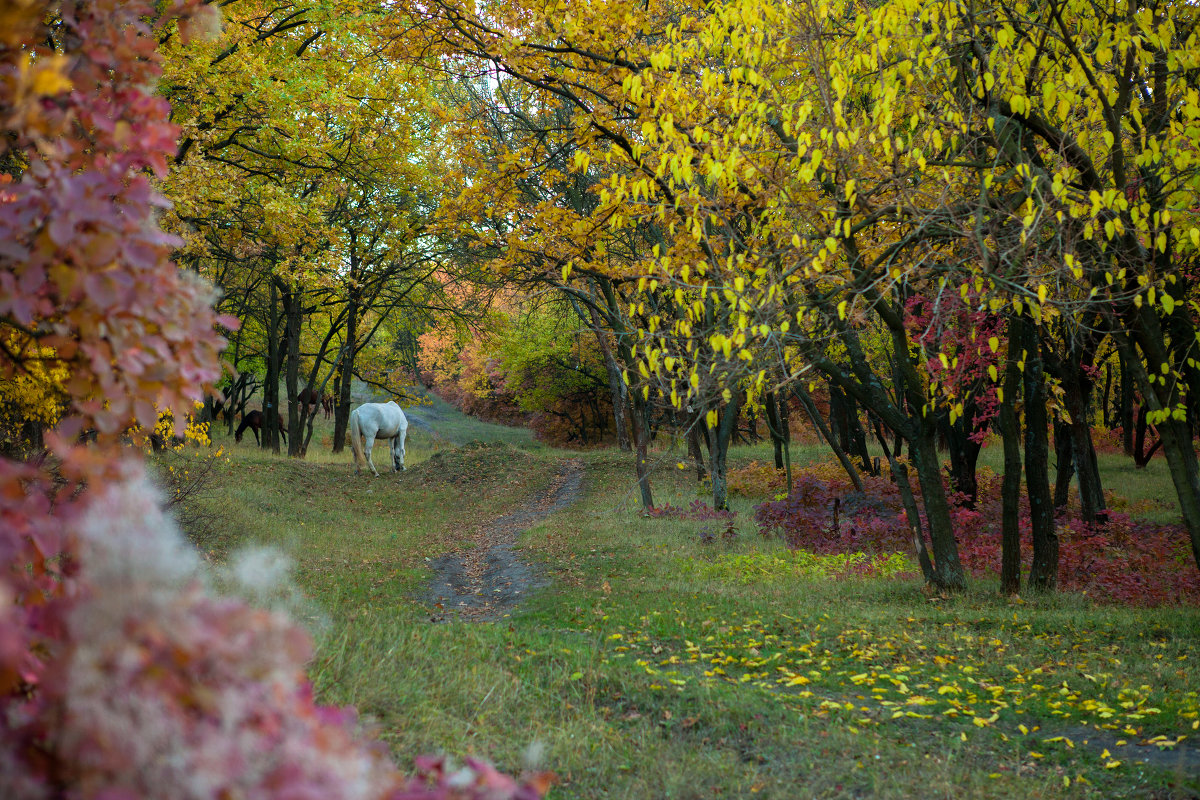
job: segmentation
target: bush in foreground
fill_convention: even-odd
[[[521,799],[539,797],[546,786],[544,777],[522,784],[476,761],[455,772],[435,757],[418,760],[419,776],[402,776],[383,747],[360,730],[353,710],[317,705],[303,669],[313,647],[307,633],[282,614],[251,607],[237,599],[219,596],[206,585],[202,561],[160,510],[160,500],[137,466],[126,465],[107,487],[59,504],[55,518],[44,513],[47,496],[39,491],[5,499],[0,534],[0,560],[29,568],[6,570],[0,580],[0,796],[14,800],[36,800],[64,796],[118,800],[169,795],[182,800],[217,798],[436,798]]]

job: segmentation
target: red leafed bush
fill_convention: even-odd
[[[199,0],[0,0],[0,167],[8,178],[0,191],[0,382],[21,374],[60,372],[66,424],[47,438],[54,453],[30,465],[0,455],[0,796],[6,800],[137,800],[144,797],[203,798],[526,800],[542,793],[545,782],[522,784],[481,764],[459,770],[427,769],[413,779],[399,773],[384,748],[358,730],[353,711],[316,705],[303,669],[312,649],[307,633],[284,617],[208,591],[198,557],[169,523],[136,464],[120,461],[119,433],[133,422],[153,429],[160,410],[173,410],[181,428],[194,402],[219,375],[217,319],[211,308],[212,288],[169,262],[173,241],[159,229],[154,215],[164,201],[150,188],[149,173],[163,174],[176,145],[166,103],[153,95],[159,38],[207,28],[217,11]],[[84,447],[72,433],[87,427],[96,432],[94,444]]]
[[[1156,525],[1120,512],[1110,512],[1106,526],[1088,526],[1078,519],[1063,515],[1057,524],[1060,543],[1059,584],[1063,590],[1085,592],[1100,602],[1145,606],[1200,604],[1200,576],[1191,561],[1186,531],[1179,525]],[[911,553],[910,534],[897,489],[885,479],[864,477],[866,492],[856,493],[846,478],[830,477],[835,471],[827,465],[797,473],[791,498],[757,505],[755,519],[764,535],[780,535],[789,547],[820,553],[889,552]],[[980,476],[979,498],[974,510],[960,505],[951,510],[962,564],[977,579],[992,579],[999,570],[1001,526],[1000,478],[985,473]],[[1020,514],[1023,563],[1027,571],[1032,551],[1028,509],[1024,503]]]

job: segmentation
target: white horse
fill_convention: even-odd
[[[365,443],[365,460],[377,478],[379,475],[371,458],[373,444],[376,439],[391,439],[392,468],[397,472],[404,469],[405,439],[408,425],[406,417],[398,404],[394,400],[387,403],[366,403],[353,410],[349,418],[349,424],[352,448],[355,460],[356,474],[360,472],[360,459],[363,459],[363,447]]]

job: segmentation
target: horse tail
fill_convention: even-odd
[[[360,469],[360,462],[365,462],[365,457],[362,450],[361,437],[359,418],[359,408],[350,413],[349,422],[351,440],[351,444],[355,462],[356,472]]]

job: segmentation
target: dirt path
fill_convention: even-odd
[[[447,622],[457,619],[478,622],[494,621],[506,616],[534,589],[549,585],[538,569],[521,561],[514,550],[516,537],[537,522],[577,501],[582,495],[583,466],[578,460],[569,460],[561,463],[550,486],[518,509],[497,519],[475,532],[471,549],[441,556],[430,564],[434,574],[423,599],[433,606],[431,622]]]

